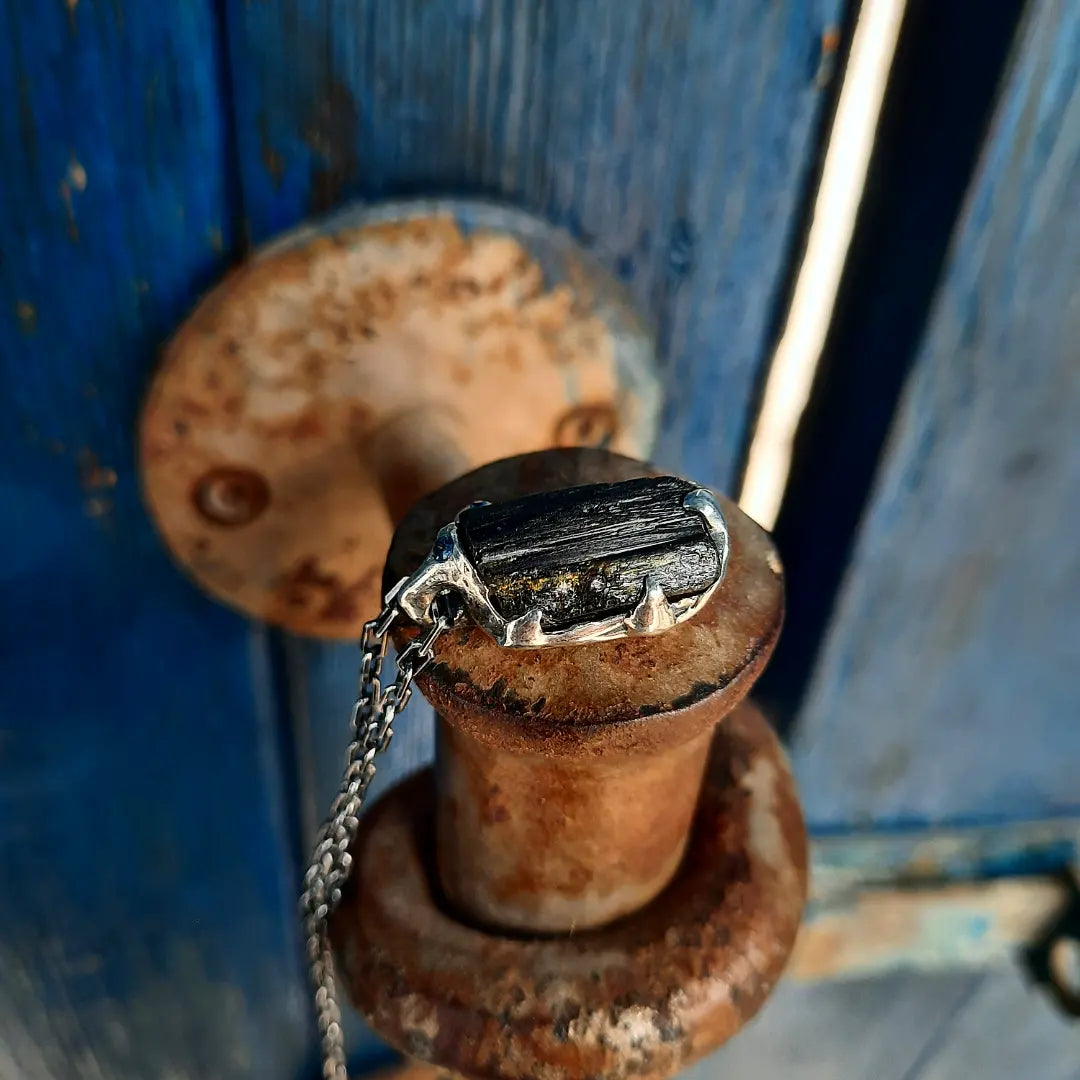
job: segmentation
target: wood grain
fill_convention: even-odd
[[[1066,812],[1080,805],[1076,659],[1080,652],[1080,551],[1073,539],[1080,529],[1080,380],[1075,347],[1080,334],[1080,217],[1080,10],[1068,3],[1032,3],[1008,70],[988,143],[970,191],[923,346],[908,381],[853,560],[794,741],[794,758],[810,820],[821,827],[856,821],[886,823],[1035,817]]]
[[[243,208],[250,236],[256,242],[351,197],[375,198],[410,192],[484,192],[523,206],[575,232],[626,282],[659,332],[667,379],[668,409],[659,462],[711,486],[729,487],[746,432],[748,403],[759,373],[817,138],[829,80],[819,76],[823,39],[834,50],[841,0],[701,4],[690,0],[583,5],[570,0],[377,0],[332,5],[316,0],[276,0],[270,3],[228,4],[227,17]]]
[[[827,100],[844,0],[744,0],[712,5],[690,0],[582,4],[567,0],[372,0],[334,4],[316,0],[265,0],[225,5],[244,234],[253,243],[353,198],[436,193],[482,194],[509,201],[568,228],[626,283],[658,336],[667,403],[656,461],[705,485],[730,490],[747,432],[752,400],[786,275]],[[352,646],[326,646],[289,641],[289,698],[297,724],[302,812],[310,837],[338,782],[358,659]],[[433,751],[430,709],[416,697],[375,782],[377,792],[430,759]]]
[[[295,1077],[311,1050],[294,913],[293,845],[263,636],[203,598],[172,569],[142,510],[134,468],[133,433],[137,405],[158,345],[206,282],[221,273],[231,239],[218,43],[211,4],[25,3],[0,2],[0,156],[5,213],[0,216],[0,501],[6,526],[0,534],[0,657],[0,1075],[36,1080],[64,1077]]]

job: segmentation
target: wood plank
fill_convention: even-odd
[[[0,218],[0,357],[5,393],[0,406],[0,495],[7,525],[0,538],[0,648],[5,670],[0,686],[0,1074],[36,1080],[59,1077],[295,1077],[311,1052],[295,918],[294,854],[263,635],[207,601],[170,565],[141,508],[133,454],[133,422],[155,349],[204,284],[220,273],[231,241],[216,21],[210,0],[170,4],[99,2],[32,4],[3,0],[0,4],[0,155],[5,212]]]
[[[274,0],[225,7],[246,233],[254,243],[352,198],[441,193],[485,194],[517,204],[572,230],[623,280],[658,331],[668,402],[657,461],[704,483],[729,488],[746,433],[747,417],[778,302],[826,99],[843,0],[791,0],[765,5],[749,0],[707,6],[688,0],[591,5],[567,0],[372,0],[331,6],[318,0]],[[356,648],[291,642],[287,649],[300,756],[311,768],[300,780],[307,829],[325,812],[339,774],[357,668]],[[375,782],[378,791],[429,759],[433,749],[430,710],[415,698]]]
[[[840,903],[810,904],[788,967],[789,977],[810,980],[837,978],[850,979],[899,970],[955,973],[1010,964],[1021,949],[1034,945],[1068,908],[1071,894],[1063,881],[1049,877],[1032,877],[918,888],[866,889]]]
[[[868,513],[793,743],[794,760],[811,822],[818,825],[983,820],[1061,815],[1079,806],[1076,658],[1080,653],[1080,550],[1071,538],[1080,530],[1080,380],[1075,351],[1080,332],[1080,217],[1080,7],[1041,0],[1030,5],[1007,75],[987,145],[965,207],[923,347],[908,381]]]
[[[758,377],[816,142],[828,81],[817,74],[836,46],[842,0],[791,0],[766,6],[751,0],[705,6],[688,0],[585,5],[570,0],[476,3],[471,0],[374,0],[334,6],[313,0],[279,0],[227,6],[243,206],[251,238],[257,242],[344,199],[406,193],[473,192],[504,198],[572,229],[630,286],[639,304],[659,329],[669,406],[659,459],[701,482],[728,486],[745,437],[748,405]]]
[[[956,1014],[952,1023],[910,1074],[910,1080],[957,1080],[968,1077],[979,1077],[983,1080],[1013,1080],[1018,1077],[1030,1077],[1039,1080],[1075,1080],[1080,1074],[1080,1025],[1056,1009],[1045,994],[1026,985],[1018,968],[989,973],[982,977],[965,1007]]]

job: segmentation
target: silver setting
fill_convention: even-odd
[[[513,620],[505,620],[494,607],[487,588],[460,545],[456,522],[441,528],[431,552],[413,575],[395,585],[393,598],[403,613],[421,625],[428,620],[437,596],[452,591],[461,599],[468,617],[503,646],[513,648],[537,648],[613,640],[662,632],[694,616],[708,601],[725,577],[730,545],[725,519],[716,497],[706,488],[695,488],[684,497],[682,506],[701,515],[718,555],[719,569],[716,580],[703,593],[670,602],[659,583],[650,575],[645,580],[639,602],[630,614],[619,614],[557,630],[544,630],[541,611],[537,608]]]

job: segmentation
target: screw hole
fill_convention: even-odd
[[[618,422],[616,412],[610,404],[578,405],[563,415],[556,424],[554,436],[555,445],[563,447],[575,446],[608,447],[618,430]]]
[[[270,501],[270,494],[267,482],[260,474],[252,470],[233,467],[220,467],[207,472],[195,485],[192,498],[196,509],[204,518],[214,524],[229,527],[237,527],[251,523],[264,512]]]

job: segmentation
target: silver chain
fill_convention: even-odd
[[[433,604],[430,627],[403,649],[397,660],[397,678],[383,690],[380,679],[389,629],[399,614],[395,588],[380,616],[364,624],[361,642],[361,661],[358,696],[351,715],[352,740],[348,748],[346,768],[328,817],[320,829],[312,858],[304,878],[304,889],[300,901],[309,970],[313,982],[325,1080],[347,1080],[343,1037],[328,923],[339,902],[353,862],[349,849],[357,831],[359,811],[376,769],[373,759],[391,743],[393,722],[411,697],[413,680],[432,661],[434,643],[452,624],[451,616]]]

